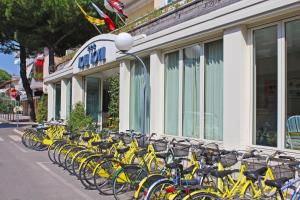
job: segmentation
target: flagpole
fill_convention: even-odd
[[[92,24],[99,33],[101,36],[102,33],[95,24]]]
[[[123,19],[115,8],[112,8],[116,11],[115,12],[117,15],[121,20],[125,25],[126,23]]]

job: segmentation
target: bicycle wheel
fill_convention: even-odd
[[[79,173],[79,179],[86,189],[96,189],[96,187],[94,184],[94,179],[93,172],[98,163],[101,161],[101,155],[92,155],[84,161],[84,162],[80,168]]]
[[[62,148],[61,149],[58,154],[58,165],[64,168],[64,160],[65,156],[68,152],[68,151],[75,146],[72,145],[67,145]]]
[[[81,163],[85,161],[87,157],[91,156],[93,153],[91,151],[87,150],[84,150],[79,152],[75,155],[74,156],[72,160],[72,171],[71,171],[73,175],[75,175],[79,180],[79,175]]]
[[[219,195],[211,193],[204,192],[200,192],[193,195],[188,196],[190,197],[184,198],[184,200],[220,200],[222,199]]]
[[[173,186],[174,182],[173,181],[166,179],[161,181],[153,184],[156,184],[151,186],[150,186],[149,190],[146,195],[145,199],[150,200],[168,200],[171,195],[175,195],[172,193],[166,192],[167,188],[171,187],[175,187]]]
[[[115,174],[120,167],[120,162],[116,160],[106,160],[97,165],[93,173],[94,179],[94,184],[99,192],[104,195],[113,195],[113,189],[112,191],[113,186],[112,181]]]
[[[134,199],[139,200],[144,199],[144,195],[146,195],[149,189],[153,184],[159,180],[165,179],[166,177],[160,174],[150,174],[150,175],[144,178],[139,184],[138,188],[135,190]]]
[[[147,176],[148,175],[147,171],[143,168],[137,165],[125,165],[123,168],[118,171],[113,179],[113,193],[116,200],[121,200],[119,199],[126,200],[133,199],[134,195],[134,192],[141,180]]]
[[[48,147],[48,156],[49,158],[52,162],[53,163],[55,164],[54,155],[54,150],[59,146],[66,143],[67,142],[63,141],[58,140],[58,141],[53,142],[53,144],[49,146]]]
[[[64,162],[65,169],[72,175],[74,175],[72,171],[72,160],[73,158],[77,153],[78,152],[84,149],[83,147],[75,147],[73,148],[69,151],[65,157]]]
[[[61,145],[57,145],[53,152],[53,159],[55,164],[59,164],[58,161],[58,155],[62,148],[65,146],[70,145],[67,143],[62,143]]]

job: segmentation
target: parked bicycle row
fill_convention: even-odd
[[[32,149],[41,150],[47,148],[49,159],[55,164],[63,168],[80,181],[85,188],[89,189],[98,190],[101,195],[112,195],[118,200],[134,199],[165,200],[185,199],[184,200],[201,199],[300,199],[300,179],[298,175],[300,162],[293,157],[285,155],[283,152],[277,151],[272,154],[267,155],[255,149],[248,151],[230,151],[222,149],[215,143],[204,144],[203,142],[192,139],[179,139],[163,137],[154,134],[148,135],[142,134],[129,130],[123,133],[106,131],[99,131],[93,128],[80,131],[69,131],[62,122],[44,124],[24,133],[23,138],[24,145]]]

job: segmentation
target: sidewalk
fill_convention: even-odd
[[[30,117],[28,116],[24,116],[20,114],[19,115],[19,122],[17,121],[17,117],[15,114],[12,118],[12,116],[9,117],[8,114],[0,114],[0,121],[4,123],[13,124],[28,125],[37,124],[34,122],[30,121]]]

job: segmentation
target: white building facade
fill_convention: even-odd
[[[146,64],[150,90],[147,94],[146,118],[145,122],[146,132],[172,136],[197,138],[206,142],[216,142],[229,149],[242,149],[254,147],[269,150],[277,149],[297,153],[300,148],[287,131],[287,121],[290,116],[300,115],[300,0],[219,0],[203,2],[212,4],[203,5],[201,15],[165,28],[156,29],[154,25],[146,31],[145,35],[137,36],[134,46],[130,52],[140,56]],[[120,121],[119,128],[121,132],[130,129],[139,131],[141,127],[141,109],[139,97],[144,80],[142,66],[130,57],[118,53],[112,42],[106,42],[93,38],[82,47],[67,68],[53,74],[47,78],[49,103],[49,118],[54,117],[56,109],[55,102],[60,102],[60,117],[67,118],[68,107],[76,102],[81,101],[93,105],[89,99],[96,99],[101,106],[105,78],[115,75],[120,75]],[[82,51],[87,51],[88,45],[96,43],[96,48],[101,47],[111,48],[111,52],[107,56],[112,55],[112,60],[108,59],[94,67],[78,69],[78,58],[82,55]],[[95,119],[101,122],[101,109],[95,109],[98,115],[94,113]],[[148,28],[144,26],[132,31],[133,36]],[[55,95],[55,91],[59,91],[57,84],[61,89],[61,95]],[[98,94],[98,99],[89,94],[89,90],[94,94]],[[110,34],[108,37],[113,40],[114,36]],[[102,39],[107,36],[97,36]],[[181,20],[180,16],[174,20]],[[159,31],[150,32],[155,29]]]

